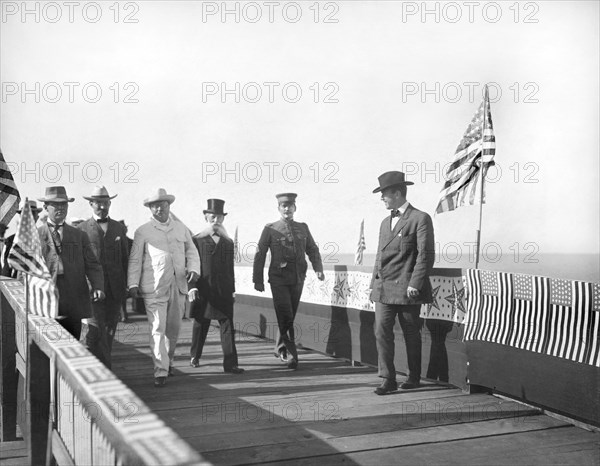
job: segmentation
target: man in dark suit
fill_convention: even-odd
[[[93,303],[94,316],[100,332],[99,339],[106,339],[105,353],[100,359],[110,368],[110,355],[117,326],[120,319],[120,310],[126,294],[127,267],[129,252],[129,247],[126,235],[126,230],[123,224],[110,218],[109,213],[112,201],[116,196],[110,196],[105,186],[96,186],[89,197],[84,196],[84,199],[88,200],[93,212],[93,216],[79,224],[78,228],[87,234],[93,249],[102,266],[104,274],[105,300]],[[101,342],[92,342],[97,344]]]
[[[93,301],[101,301],[104,297],[104,280],[102,268],[94,252],[87,234],[65,223],[69,203],[75,200],[68,197],[64,186],[54,186],[46,189],[45,196],[39,200],[43,202],[48,215],[48,222],[38,228],[42,249],[42,254],[56,283],[59,293],[59,321],[75,338],[79,339],[81,331],[81,319],[91,317],[92,313],[90,296]],[[88,286],[89,279],[91,290]]]
[[[236,374],[242,374],[244,370],[238,367],[238,358],[236,349],[233,319],[235,283],[234,274],[234,244],[223,226],[224,216],[224,201],[219,199],[208,199],[207,204],[207,209],[203,211],[208,226],[192,238],[199,253],[201,266],[201,274],[197,281],[190,285],[190,290],[188,294],[191,305],[190,317],[194,319],[191,350],[191,366],[198,367],[212,318],[218,320],[220,327],[221,343],[224,356],[223,367],[225,372]]]
[[[323,267],[319,250],[306,224],[294,221],[293,217],[296,210],[296,193],[284,193],[276,195],[281,219],[265,226],[259,240],[253,266],[253,279],[254,287],[257,291],[264,292],[264,285],[263,270],[265,263],[267,251],[271,250],[271,259],[268,276],[273,298],[273,302],[278,321],[279,335],[276,344],[276,351],[281,360],[287,363],[288,368],[296,369],[298,364],[298,355],[295,343],[294,322],[302,292],[307,269],[306,254],[308,256],[319,280],[324,280]]]
[[[432,301],[432,293],[429,278],[435,259],[434,230],[430,216],[412,206],[406,199],[407,186],[414,183],[405,180],[404,172],[393,171],[382,174],[379,178],[379,186],[372,193],[381,192],[381,199],[391,214],[382,221],[380,228],[379,241],[371,285],[370,299],[376,303],[375,331],[378,354],[378,375],[384,379],[382,384],[374,392],[381,396],[398,389],[394,364],[394,324],[397,315],[405,340],[409,372],[408,379],[399,388],[406,389],[417,388],[420,384],[421,362],[421,334],[422,320],[419,316],[421,305]]]

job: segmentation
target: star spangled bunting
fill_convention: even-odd
[[[361,222],[359,238],[357,247],[357,251],[355,255],[355,258],[354,265],[362,265],[363,261],[363,253],[366,248],[366,246],[364,234],[364,218]]]
[[[0,150],[0,224],[8,225],[16,213],[20,200],[20,196],[15,184],[12,174]]]
[[[436,213],[440,213],[450,211],[467,204],[472,205],[481,203],[479,193],[481,193],[481,202],[485,202],[485,194],[481,187],[489,166],[494,164],[493,160],[495,153],[495,139],[491,114],[488,89],[486,84],[484,100],[473,117],[456,150],[452,164],[448,168],[445,175],[446,181],[441,191]]]

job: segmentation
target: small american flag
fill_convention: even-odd
[[[493,160],[495,153],[495,137],[493,131],[488,89],[486,84],[485,91],[485,96],[476,113],[473,117],[456,150],[453,161],[446,171],[446,181],[441,191],[436,213],[440,213],[453,210],[460,206],[479,204],[480,200],[477,194],[481,191],[483,181],[489,167],[494,164]],[[485,192],[480,202],[485,202]]]
[[[236,263],[240,263],[241,261],[241,254],[239,249],[238,234],[238,228],[237,226],[235,230],[234,241],[234,259]]]
[[[29,297],[30,313],[55,318],[58,313],[58,293],[41,252],[41,244],[29,203],[26,201],[22,211],[15,240],[8,256],[8,262],[13,269],[28,275],[27,284]]]
[[[15,184],[12,174],[0,150],[0,224],[8,225],[16,213],[20,200],[20,196]]]
[[[356,250],[354,265],[362,265],[363,261],[363,252],[366,248],[366,246],[364,234],[364,218],[361,222],[359,240],[358,239],[357,252]]]

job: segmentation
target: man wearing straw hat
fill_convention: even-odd
[[[172,366],[189,284],[196,281],[200,273],[200,259],[189,230],[183,223],[170,214],[170,206],[176,197],[167,193],[164,188],[160,188],[143,201],[144,206],[150,209],[152,216],[150,221],[138,228],[135,232],[129,260],[127,285],[131,298],[143,297],[147,316],[151,327],[150,346],[154,363],[154,387],[164,387],[167,375],[173,375]]]
[[[83,196],[89,203],[92,209],[92,217],[79,224],[78,228],[87,233],[93,248],[103,268],[106,299],[93,305],[97,321],[102,335],[106,337],[106,352],[103,356],[103,362],[110,368],[110,357],[113,341],[120,315],[120,308],[126,295],[127,271],[129,248],[125,228],[123,224],[110,218],[109,213],[112,201],[117,195],[110,196],[105,186],[95,186],[90,196]]]
[[[17,271],[12,268],[8,263],[8,255],[12,247],[14,240],[15,236],[14,234],[4,239],[4,244],[5,248],[3,252],[3,264],[2,269],[0,275],[1,275],[13,278],[17,278]],[[27,202],[29,205],[35,222],[37,222],[40,213],[43,209],[37,206],[37,202],[33,200],[28,200]],[[16,211],[20,215],[25,206],[24,202],[21,209]]]
[[[68,197],[65,188],[61,186],[47,187],[44,198],[38,199],[44,203],[44,208],[48,214],[48,222],[38,228],[42,250],[42,254],[55,281],[59,292],[59,322],[64,327],[74,336],[79,339],[81,331],[81,319],[92,317],[90,294],[93,301],[100,301],[104,299],[104,278],[101,264],[97,259],[86,233],[69,225],[65,221],[68,211],[68,204],[75,200]],[[88,285],[88,280],[91,287],[91,294]]]
[[[398,389],[394,361],[395,344],[393,327],[397,316],[404,336],[409,370],[408,379],[401,385],[401,389],[413,389],[419,387],[421,370],[421,332],[422,320],[419,316],[421,304],[432,302],[432,292],[429,278],[435,258],[434,231],[430,215],[415,208],[406,200],[407,186],[414,183],[405,180],[405,174],[398,171],[389,171],[378,177],[379,185],[372,193],[381,193],[381,199],[386,207],[392,213],[381,222],[377,254],[371,284],[371,292],[370,299],[376,303],[375,318],[375,332],[378,355],[378,375],[383,378],[383,383],[374,391],[378,395],[385,395]]]
[[[228,235],[223,225],[224,217],[228,214],[224,213],[224,201],[220,199],[207,199],[207,209],[202,211],[208,226],[192,238],[199,252],[202,268],[201,275],[196,283],[191,284],[191,288],[188,294],[192,304],[190,315],[194,320],[193,327],[190,364],[194,367],[198,367],[212,318],[219,321],[221,341],[223,353],[223,368],[226,373],[241,374],[244,370],[238,367],[238,358],[235,342],[234,326],[233,322],[235,285],[234,272],[234,242]]]
[[[296,193],[281,193],[276,196],[281,219],[265,226],[259,240],[253,266],[253,281],[255,289],[260,292],[264,292],[264,283],[263,272],[267,251],[271,250],[271,258],[268,275],[273,298],[273,302],[278,322],[279,334],[275,348],[277,356],[291,369],[296,369],[298,365],[298,355],[295,342],[294,323],[302,292],[307,269],[306,255],[308,255],[318,279],[324,280],[323,267],[319,250],[306,224],[294,221],[293,218],[296,211]]]

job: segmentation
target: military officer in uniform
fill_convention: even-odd
[[[296,193],[284,193],[276,195],[281,219],[265,226],[259,240],[253,266],[253,278],[254,288],[258,291],[263,292],[265,288],[263,274],[267,251],[271,250],[271,258],[268,275],[272,293],[274,306],[278,322],[279,334],[276,344],[276,354],[291,369],[296,369],[298,364],[298,355],[295,343],[294,328],[294,321],[302,292],[307,269],[306,255],[308,255],[319,281],[324,279],[323,268],[319,250],[306,224],[294,221],[293,217],[296,210]]]

